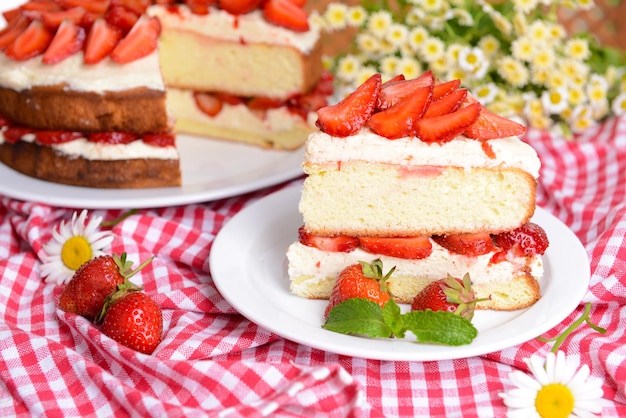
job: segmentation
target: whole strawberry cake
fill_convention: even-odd
[[[530,306],[540,298],[539,281],[543,274],[542,255],[549,244],[544,229],[530,221],[535,211],[535,194],[540,162],[534,150],[517,137],[526,131],[523,126],[488,111],[454,80],[446,82],[436,80],[430,71],[415,79],[406,80],[401,75],[384,83],[377,73],[337,105],[324,107],[318,111],[318,131],[308,137],[303,168],[306,175],[299,207],[304,223],[299,232],[299,240],[290,246],[287,253],[292,293],[309,298],[329,298],[336,276],[344,267],[363,261],[370,263],[379,257],[387,267],[397,267],[387,286],[397,302],[410,303],[418,292],[429,283],[451,275],[460,278],[469,273],[478,298],[491,298],[480,303],[479,308],[511,310]]]
[[[2,14],[7,22],[0,35],[0,161],[21,172],[40,179],[72,185],[107,188],[133,188],[175,186],[181,185],[180,161],[174,134],[182,132],[255,144],[266,147],[290,149],[299,147],[313,128],[315,111],[326,104],[326,98],[332,91],[332,79],[323,73],[317,31],[311,29],[301,3],[287,0],[242,1],[238,0],[205,1],[93,0],[32,0]]]

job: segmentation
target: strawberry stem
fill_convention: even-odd
[[[586,302],[583,313],[579,319],[574,322],[569,326],[559,335],[555,337],[548,339],[541,337],[537,337],[538,340],[544,342],[544,343],[555,342],[554,346],[552,347],[551,352],[555,353],[564,341],[584,322],[593,329],[598,332],[602,334],[606,333],[606,329],[599,326],[591,322],[590,316],[591,304],[590,302]]]

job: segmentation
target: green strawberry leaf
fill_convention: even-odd
[[[364,298],[350,298],[337,305],[331,310],[325,323],[321,326],[328,330],[344,334],[359,335],[363,335],[375,338],[388,338],[393,336],[392,328],[386,323],[382,308],[376,303]]]
[[[440,344],[454,346],[464,345],[471,343],[477,334],[477,330],[469,320],[451,312],[425,310],[423,311],[417,310],[405,313],[402,317],[404,326],[416,336],[418,342]]]

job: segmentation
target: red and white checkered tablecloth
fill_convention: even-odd
[[[167,416],[174,417],[217,416],[394,416],[501,417],[507,410],[497,393],[513,387],[507,375],[514,369],[528,370],[523,359],[534,353],[546,354],[551,346],[535,340],[491,354],[466,359],[426,362],[376,361],[337,355],[300,345],[274,335],[242,317],[223,299],[212,281],[208,261],[213,240],[225,222],[245,206],[285,185],[281,185],[246,195],[203,204],[141,210],[114,227],[113,253],[126,252],[135,263],[156,254],[156,258],[137,279],[163,308],[165,332],[163,341],[152,356],[147,356],[125,348],[105,337],[87,319],[58,310],[57,301],[63,287],[41,281],[39,254],[58,221],[71,218],[74,210],[0,198],[0,416]],[[583,242],[591,261],[591,284],[582,302],[592,302],[592,321],[608,330],[604,336],[587,327],[579,328],[561,348],[570,355],[578,355],[604,383],[603,416],[626,416],[626,118],[608,122],[572,143],[532,130],[526,138],[537,150],[543,162],[538,197],[539,203],[567,224]],[[581,314],[582,304],[568,318],[544,336],[555,336]],[[111,221],[124,213],[117,210],[90,211]]]

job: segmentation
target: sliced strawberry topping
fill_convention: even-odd
[[[122,7],[130,11],[139,16],[145,12],[148,7],[152,4],[152,0],[110,0],[110,9],[117,7]]]
[[[308,232],[304,227],[300,227],[298,232],[299,234],[299,242],[303,245],[316,248],[322,251],[335,252],[350,252],[357,248],[358,242],[357,238],[346,236],[342,236],[328,237],[315,235]]]
[[[116,28],[108,24],[103,17],[95,20],[89,32],[86,42],[84,60],[85,64],[96,64],[109,55],[118,43],[122,36],[121,32]]]
[[[0,31],[0,50],[4,50],[8,45],[12,44],[17,37],[29,26],[29,21],[25,16],[20,15],[11,19],[7,27]]]
[[[52,32],[45,28],[42,22],[38,20],[33,20],[24,31],[17,36],[12,43],[8,45],[5,52],[8,57],[14,60],[26,60],[41,54],[47,49],[53,37]]]
[[[9,143],[15,143],[21,139],[24,135],[30,134],[34,132],[34,130],[30,128],[19,126],[9,126],[3,133],[5,140]]]
[[[420,259],[428,257],[432,251],[432,245],[428,237],[422,236],[414,237],[361,237],[358,239],[359,245],[363,250],[373,254],[378,254],[405,259]]]
[[[142,140],[147,144],[159,147],[164,147],[175,146],[175,137],[173,134],[165,133],[152,133],[148,134],[144,134]]]
[[[146,15],[142,15],[127,35],[122,39],[111,53],[110,56],[113,61],[121,64],[130,62],[144,57],[150,54],[156,49],[161,28],[159,20],[155,17],[149,17]]]
[[[127,144],[132,142],[138,139],[138,136],[135,134],[127,132],[96,132],[88,135],[88,140],[92,142],[98,143],[117,144]]]
[[[78,139],[85,136],[80,132],[58,131],[39,131],[35,133],[36,141],[43,145],[50,145],[63,143]]]
[[[231,94],[219,92],[215,92],[217,93],[212,93],[223,102],[233,106],[239,105],[244,103],[244,99],[238,96]]]
[[[63,20],[50,44],[43,55],[42,62],[46,64],[55,64],[76,53],[82,49],[85,41],[86,35],[84,28],[79,26],[71,20]]]
[[[475,103],[448,114],[419,120],[416,126],[416,134],[422,141],[430,143],[437,142],[441,143],[450,141],[465,131],[470,125],[476,121],[480,113],[480,105]]]
[[[284,100],[268,98],[266,97],[255,97],[250,100],[247,104],[250,109],[258,109],[262,110],[276,108],[283,106],[286,102]]]
[[[234,15],[245,14],[249,13],[259,8],[263,0],[219,0],[219,7],[224,10]]]
[[[487,254],[495,249],[491,235],[487,233],[466,233],[464,234],[454,234],[434,236],[432,237],[434,241],[451,252],[472,257]]]
[[[432,97],[432,86],[426,86],[416,89],[410,96],[391,107],[377,113],[374,113],[367,123],[367,126],[376,133],[389,139],[395,139],[412,135],[414,131],[414,125],[422,116]]]
[[[297,32],[305,32],[309,30],[308,16],[304,9],[289,0],[267,0],[263,6],[263,12],[266,20],[278,26],[282,26]]]
[[[353,92],[337,104],[319,109],[316,124],[323,132],[333,136],[344,137],[356,132],[365,124],[372,114],[378,102],[381,88],[381,74],[374,74]]]
[[[456,90],[460,87],[461,83],[460,79],[456,79],[441,83],[437,83],[434,87],[433,92],[433,100],[437,100],[450,93]]]
[[[194,92],[193,96],[197,107],[204,113],[212,117],[218,114],[221,110],[223,106],[223,103],[221,99],[215,95],[207,93]]]
[[[512,231],[501,233],[494,236],[495,243],[505,251],[512,251],[517,256],[524,256],[541,255],[545,252],[549,245],[549,241],[544,229],[535,223],[530,222]]]
[[[463,101],[467,94],[467,89],[458,89],[444,96],[437,100],[432,101],[426,112],[423,117],[426,118],[440,116],[456,111],[461,105]]]
[[[204,15],[209,14],[210,10],[210,6],[215,3],[217,3],[217,0],[184,0],[183,2],[190,10],[194,14],[200,15]]]
[[[126,8],[122,6],[116,6],[109,9],[105,16],[105,20],[111,25],[121,30],[122,34],[127,34],[132,28],[136,23],[140,16],[133,11]]]
[[[81,7],[87,11],[101,15],[105,14],[109,7],[110,1],[108,0],[57,0],[60,5],[65,9],[68,9],[74,7]]]
[[[2,128],[6,126],[11,126],[11,120],[1,115],[0,116],[0,128]]]
[[[488,109],[481,105],[481,110],[480,115],[476,121],[463,132],[466,137],[479,140],[485,140],[523,135],[527,129],[523,125],[498,115],[488,110]]]
[[[396,80],[394,78],[382,84],[378,109],[383,110],[393,106],[399,102],[412,95],[419,89],[426,86],[433,86],[434,82],[434,77],[431,71],[427,71],[415,79],[407,80]]]
[[[61,24],[64,20],[69,20],[77,24],[81,23],[82,19],[86,12],[82,7],[75,7],[67,10],[55,11],[42,13],[41,18],[42,21],[47,28],[54,31],[58,29]]]
[[[19,9],[20,9],[30,18],[39,18],[41,12],[59,11],[61,8],[58,4],[51,0],[33,0],[21,5]],[[37,12],[35,13],[29,13],[31,12]]]

